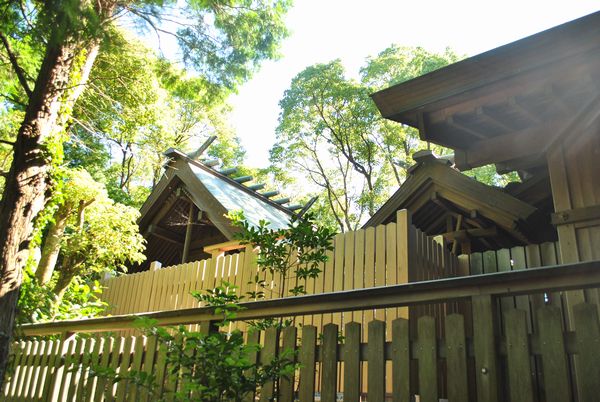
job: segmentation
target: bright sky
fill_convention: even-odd
[[[234,109],[231,115],[231,123],[236,129],[247,152],[247,162],[249,166],[262,167],[268,165],[268,150],[274,142],[279,110],[278,103],[293,77],[309,65],[341,58],[350,76],[355,76],[367,56],[374,56],[393,43],[408,46],[420,46],[431,51],[441,51],[448,46],[459,54],[474,55],[563,23],[594,12],[600,8],[599,0],[505,0],[492,2],[484,0],[414,0],[409,2],[397,0],[295,0],[295,5],[287,17],[287,25],[291,32],[290,37],[283,43],[281,60],[266,62],[252,80],[245,84],[231,100]]]

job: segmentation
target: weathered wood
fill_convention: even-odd
[[[300,349],[299,360],[301,365],[300,372],[299,401],[302,402],[314,401],[315,397],[315,372],[314,374],[316,357],[316,328],[312,326],[304,326],[302,329],[302,344]]]
[[[111,352],[115,344],[115,339],[111,337],[105,338],[102,347],[102,355],[99,367],[105,368],[109,367],[110,362]],[[102,377],[98,377],[96,381],[96,385],[94,393],[94,402],[100,402],[103,397],[107,382],[106,378]]]
[[[119,376],[127,376],[129,368],[131,357],[132,348],[135,344],[137,338],[130,336],[125,338],[125,342],[123,347],[123,351],[119,368]],[[127,391],[128,381],[121,381],[117,383],[116,400],[120,402],[125,400],[124,399]]]
[[[437,358],[436,340],[435,321],[433,317],[427,316],[418,318],[418,356],[419,378],[419,400],[423,402],[438,402],[438,381]]]
[[[111,349],[111,354],[109,366],[112,370],[116,372],[119,366],[120,357],[125,341],[123,337],[116,337]],[[104,400],[108,402],[109,401],[114,401],[114,392],[115,384],[109,381],[104,391]]]
[[[569,378],[566,353],[562,329],[562,314],[561,309],[553,306],[546,306],[538,310],[536,315],[538,332],[541,341],[540,343],[542,366],[544,375],[544,379],[546,398],[548,402],[561,402],[571,400],[569,382]]]
[[[344,383],[343,394],[344,402],[352,402],[360,399],[361,381],[360,358],[361,324],[354,322],[345,324],[345,337],[343,353],[344,367]]]
[[[260,332],[255,330],[250,330],[246,335],[246,345],[259,345],[260,336]],[[258,352],[255,350],[251,350],[248,355],[247,358],[250,364],[253,365],[258,362]],[[255,401],[255,396],[253,392],[249,392],[244,398],[244,402],[251,402]],[[252,375],[250,372],[246,375]]]
[[[574,321],[576,332],[576,339],[578,352],[578,357],[576,361],[577,369],[579,376],[579,400],[582,402],[588,402],[597,401],[600,394],[600,327],[597,308],[594,304],[582,303],[573,307]]]
[[[294,363],[296,359],[295,352],[296,354],[296,350],[297,328],[292,326],[284,328],[282,334],[282,351],[279,356],[284,356],[289,362]],[[294,373],[293,375],[280,378],[279,383],[279,402],[292,402],[294,399]]]
[[[278,329],[274,327],[270,327],[265,332],[265,340],[263,348],[260,354],[261,360],[261,364],[266,365],[273,361],[277,354],[278,336]],[[261,390],[260,401],[265,402],[270,400],[275,396],[274,381],[268,381],[262,386]]]
[[[368,369],[368,390],[367,397],[370,402],[385,402],[385,358],[384,354],[385,338],[385,322],[377,320],[373,320],[368,324],[369,340],[367,349]]]
[[[462,315],[456,314],[452,314],[445,317],[446,350],[448,397],[449,402],[469,401],[468,387],[467,370],[467,350],[465,334],[464,319]]]
[[[140,373],[142,369],[143,359],[144,357],[149,360],[153,359],[154,350],[148,350],[147,339],[143,336],[139,337],[135,338],[135,343],[133,349],[133,360],[130,369],[131,373],[132,372]],[[126,400],[129,402],[138,402],[141,398],[141,392],[135,384],[128,382],[129,391],[126,394]]]
[[[508,372],[509,388],[511,401],[534,402],[531,372],[531,364],[530,353],[527,334],[527,315],[525,311],[515,309],[504,312]]]
[[[398,318],[392,322],[392,394],[394,402],[411,402],[411,394],[410,361],[410,350],[409,323],[408,319],[402,318]]]
[[[477,390],[478,401],[498,402],[498,373],[496,356],[495,329],[493,318],[493,304],[490,296],[473,296],[472,300],[473,318],[474,344]]]
[[[321,383],[321,401],[326,402],[335,402],[337,394],[337,346],[338,326],[334,324],[326,324],[323,329],[323,338],[321,346],[322,353],[321,374],[322,378]]]

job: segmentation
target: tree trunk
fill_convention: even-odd
[[[69,93],[70,78],[74,68],[75,57],[84,47],[72,38],[68,36],[57,39],[53,35],[48,44],[35,86],[27,107],[24,120],[19,130],[13,150],[13,161],[5,182],[5,187],[0,205],[0,388],[2,387],[11,338],[13,333],[17,301],[22,278],[22,270],[27,259],[29,243],[31,239],[34,219],[44,206],[49,192],[48,174],[49,168],[49,156],[45,141],[50,134],[56,133],[59,114],[62,110],[69,110],[81,91],[77,89]],[[98,42],[87,43],[86,60],[80,67],[80,85],[85,83],[97,52]],[[61,120],[66,121],[65,116],[61,116]]]
[[[60,250],[60,245],[71,209],[66,206],[61,206],[57,211],[54,217],[54,221],[49,228],[42,247],[41,258],[35,273],[38,282],[43,285],[47,284],[50,280],[54,271]]]

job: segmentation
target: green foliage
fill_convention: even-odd
[[[269,222],[261,220],[258,226],[254,226],[247,221],[241,211],[233,211],[228,216],[233,225],[241,230],[234,236],[244,244],[249,244],[258,251],[257,262],[262,270],[281,277],[281,293],[285,289],[285,282],[290,279],[292,272],[297,279],[297,285],[289,290],[292,295],[300,295],[306,293],[304,284],[308,279],[315,278],[321,273],[320,265],[327,261],[326,251],[333,249],[332,240],[335,232],[329,228],[317,226],[314,216],[310,212],[299,218],[293,215],[287,228],[277,229],[271,228]],[[258,285],[265,288],[265,284],[260,282],[257,276]],[[260,297],[262,294],[255,294],[250,297]],[[285,297],[283,293],[279,297]]]
[[[361,82],[347,78],[343,66],[339,60],[307,67],[294,78],[280,103],[281,111],[277,133],[277,142],[271,150],[271,163],[278,172],[297,170],[305,182],[307,177],[326,201],[325,209],[341,231],[354,230],[366,215],[372,215],[390,195],[392,187],[402,183],[412,162],[411,157],[414,152],[427,146],[418,139],[416,130],[382,119],[369,96],[375,90],[424,74],[458,59],[456,55],[448,50],[442,54],[429,53],[421,48],[404,48],[393,45],[374,58],[368,58],[366,66],[361,69]],[[444,153],[442,149],[434,149],[439,153]]]
[[[214,315],[223,315],[223,320],[218,323],[219,326],[223,326],[227,325],[236,317],[236,313],[241,309],[240,303],[244,297],[237,294],[237,287],[230,283],[225,281],[224,281],[213,289],[210,289],[203,292],[196,291],[192,291],[191,295],[199,301],[203,302],[209,306],[214,307]]]
[[[114,382],[126,381],[131,385],[146,389],[154,401],[193,401],[206,402],[229,401],[241,401],[269,381],[275,381],[279,378],[293,375],[296,366],[293,362],[294,355],[290,353],[283,353],[266,364],[258,364],[251,361],[248,356],[261,350],[260,344],[245,344],[242,332],[238,331],[228,334],[220,332],[213,332],[206,334],[190,331],[181,326],[176,328],[151,327],[146,331],[147,335],[156,336],[160,344],[166,351],[168,374],[177,376],[180,385],[177,391],[166,391],[161,395],[161,387],[154,376],[141,371],[128,372],[125,376],[110,368],[93,367],[92,375],[107,378]]]
[[[97,280],[85,281],[78,277],[73,280],[62,299],[58,301],[56,295],[51,287],[40,285],[29,268],[25,270],[18,305],[19,313],[17,317],[20,324],[27,323],[89,318],[97,317],[103,314],[108,305],[100,299],[102,288]]]

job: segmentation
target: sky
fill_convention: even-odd
[[[233,108],[229,122],[236,130],[247,152],[246,162],[249,166],[264,167],[268,165],[268,150],[274,142],[279,110],[278,103],[294,76],[310,65],[341,58],[349,76],[355,76],[367,57],[376,55],[393,43],[405,46],[420,46],[430,51],[443,51],[447,46],[459,54],[472,56],[596,11],[600,8],[599,0],[506,0],[493,2],[484,0],[420,0],[416,1],[390,0],[295,0],[295,4],[287,15],[286,24],[292,34],[282,43],[280,60],[263,62],[260,71],[229,100]]]

